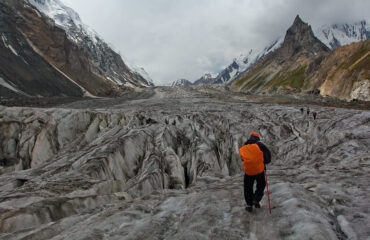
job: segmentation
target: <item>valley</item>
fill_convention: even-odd
[[[174,1],[159,7],[148,1],[144,4],[137,1],[117,1],[113,4],[100,1],[26,0],[1,0],[0,5],[0,240],[12,240],[161,239],[241,239],[245,240],[268,239],[322,239],[345,240],[370,239],[370,199],[370,25],[356,4],[351,3],[358,12],[345,9],[346,15],[328,18],[317,15],[338,14],[334,9],[338,6],[323,7],[315,16],[301,7],[316,4],[306,2],[297,8],[273,1],[286,19],[275,16],[263,4],[256,9],[251,8],[253,1],[248,1],[246,10],[241,8],[243,1],[204,1],[195,9],[191,1]],[[239,150],[249,138],[252,131],[256,131],[272,154],[271,164],[267,165],[268,185],[260,208],[246,209],[243,186],[244,170]],[[85,20],[92,14],[89,22],[100,28],[107,41],[82,21],[78,13],[66,4],[76,6]],[[263,154],[255,144],[256,153],[259,172],[263,171]],[[149,74],[135,63],[143,63],[153,75]],[[249,8],[262,14],[246,14]],[[268,193],[271,199],[271,215],[269,211]],[[294,20],[289,28],[288,19]]]

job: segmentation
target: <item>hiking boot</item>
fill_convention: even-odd
[[[252,208],[254,207],[250,206],[247,205],[245,209],[246,211],[251,212],[252,212]]]
[[[254,200],[253,204],[255,208],[260,208],[261,207],[259,203],[260,202],[255,201]]]

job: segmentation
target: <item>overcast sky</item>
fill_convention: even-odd
[[[126,59],[138,66],[144,67],[157,85],[168,84],[177,79],[182,78],[194,81],[206,73],[216,74],[242,53],[246,53],[252,48],[262,48],[284,33],[292,23],[297,14],[314,28],[326,24],[351,22],[363,19],[369,21],[370,0],[364,0],[104,0],[60,0],[78,12],[83,22],[93,28],[103,39],[109,43]]]

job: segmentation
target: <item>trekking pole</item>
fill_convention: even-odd
[[[267,178],[267,169],[265,169],[265,176],[267,189],[267,193],[269,206],[269,211],[271,215],[271,205],[270,201],[269,190]]]

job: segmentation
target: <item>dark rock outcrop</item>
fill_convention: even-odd
[[[311,28],[308,24],[303,22],[297,14],[292,26],[287,30],[282,46],[278,49],[276,54],[279,59],[284,60],[291,60],[292,58],[296,58],[304,55],[309,58],[315,57],[318,53],[323,52],[328,52],[330,51],[320,40],[315,37]]]
[[[44,29],[45,32],[54,32],[54,36],[62,41],[65,36],[62,30],[56,28],[52,28],[44,22],[39,19],[34,9],[27,5],[28,7],[23,6],[22,1],[17,1],[5,0],[0,2],[0,77],[3,83],[0,86],[1,96],[5,97],[28,96],[26,95],[37,96],[39,95],[44,96],[64,95],[73,96],[83,96],[83,90],[71,81],[55,67],[54,67],[39,53],[35,51],[32,43],[22,29],[28,28],[27,24],[31,24],[35,27]]]

